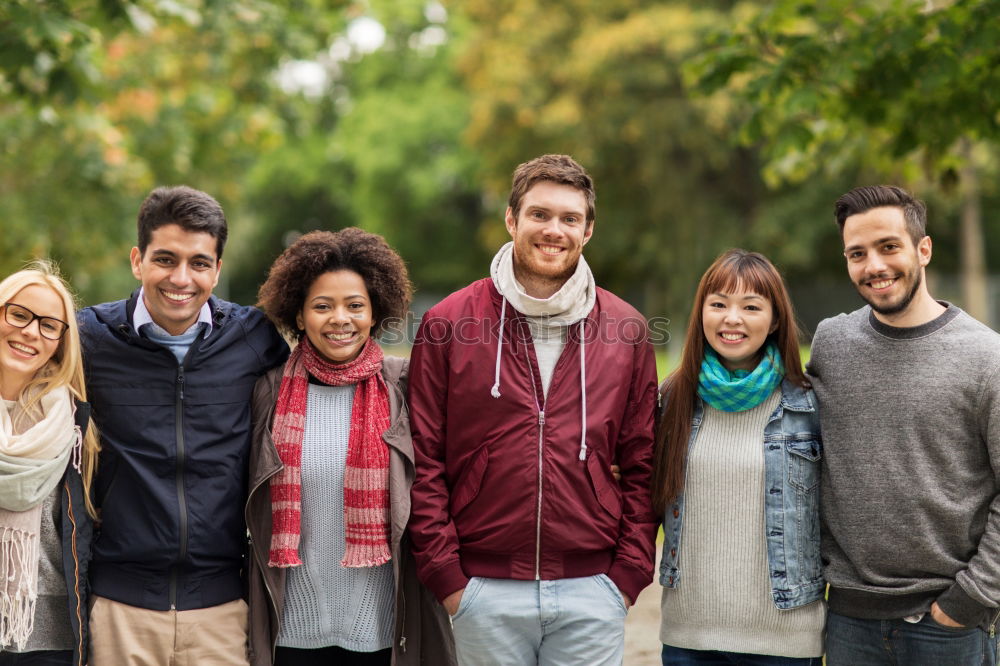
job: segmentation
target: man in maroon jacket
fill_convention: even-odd
[[[656,383],[655,362],[644,319],[632,306],[597,286],[581,251],[594,231],[594,188],[589,174],[569,156],[545,155],[517,167],[505,219],[512,241],[501,248],[491,264],[491,275],[451,295],[426,313],[411,356],[409,396],[416,468],[410,530],[420,578],[452,615],[460,664],[620,665],[624,647],[624,619],[629,606],[652,579],[656,522],[649,503],[649,482]],[[621,466],[620,483],[611,476],[611,464]]]

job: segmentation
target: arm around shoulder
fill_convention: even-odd
[[[288,344],[275,327],[271,321],[267,319],[259,309],[250,307],[248,315],[244,321],[244,328],[248,344],[253,348],[258,357],[261,369],[265,371],[284,363],[288,358],[290,351]]]

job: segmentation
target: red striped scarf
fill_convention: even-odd
[[[307,337],[303,337],[285,365],[276,404],[272,436],[284,468],[271,479],[272,525],[269,567],[292,567],[302,565],[298,552],[301,530],[301,460],[308,390],[308,376],[312,375],[324,383],[337,386],[356,384],[352,407],[344,481],[345,552],[341,565],[347,567],[368,567],[381,565],[390,560],[389,537],[388,448],[382,438],[390,423],[388,390],[381,376],[383,353],[378,344],[370,338],[358,358],[343,364],[331,363],[317,353]]]

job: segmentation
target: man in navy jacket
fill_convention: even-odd
[[[241,572],[246,545],[246,530],[242,510],[246,493],[250,424],[249,401],[256,378],[286,359],[288,346],[259,311],[214,298],[228,228],[221,206],[205,193],[182,186],[155,189],[142,204],[138,217],[138,245],[131,250],[131,268],[142,286],[127,299],[86,308],[79,313],[87,382],[102,446],[94,496],[101,513],[101,527],[94,543],[90,580],[94,600],[91,612],[91,664],[98,666],[132,663],[246,664],[247,609],[242,596]]]

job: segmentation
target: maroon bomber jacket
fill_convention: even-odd
[[[428,311],[421,323],[411,357],[409,395],[416,468],[409,528],[419,576],[439,600],[464,587],[472,576],[544,581],[606,573],[633,602],[653,576],[656,521],[649,499],[656,383],[655,361],[644,318],[623,300],[598,287],[595,307],[582,322],[586,390],[581,390],[581,325],[573,323],[544,398],[528,321],[507,302],[504,309],[502,345],[499,337],[503,299],[488,277],[456,292]],[[499,398],[491,392],[500,351]],[[622,478],[617,484],[609,471],[612,464],[620,465]],[[586,447],[580,446],[584,405],[586,410]]]

